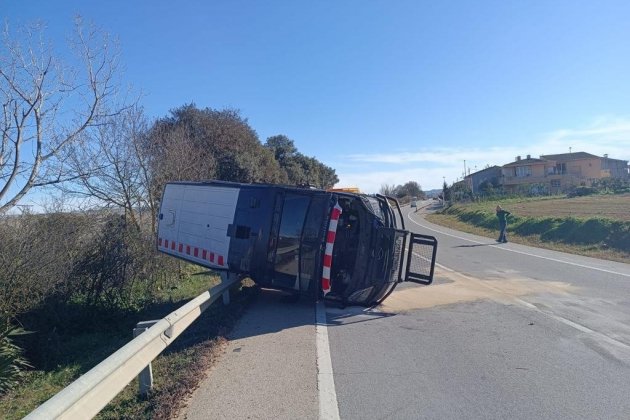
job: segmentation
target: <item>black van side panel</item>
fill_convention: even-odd
[[[335,202],[330,194],[316,194],[313,195],[303,229],[300,254],[300,291],[314,297],[318,297],[321,290],[320,284],[322,276],[325,241],[330,215],[330,209],[334,206]]]
[[[255,282],[265,283],[265,274],[267,270],[267,257],[271,231],[272,220],[275,198],[278,192],[278,188],[255,188],[241,187],[234,220],[227,233],[231,238],[231,242],[229,254],[230,270],[248,274]]]
[[[281,223],[284,209],[283,202],[287,194],[310,197],[310,203],[300,237],[299,268],[301,273],[298,286],[300,292],[312,296],[317,295],[319,282],[321,277],[324,241],[327,228],[332,195],[323,191],[281,187],[263,187],[254,185],[241,187],[235,213],[234,221],[227,233],[231,238],[229,256],[230,270],[248,275],[260,286],[287,289],[292,289],[293,283],[289,286],[278,282],[275,269],[279,227]]]

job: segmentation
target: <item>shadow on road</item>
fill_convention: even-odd
[[[462,245],[454,246],[451,248],[467,248],[480,247],[493,245],[497,245],[497,243],[495,242],[493,243],[482,244],[466,245]]]
[[[305,299],[294,300],[287,298],[286,294],[278,291],[266,289],[260,289],[256,301],[252,303],[232,333],[228,335],[228,339],[236,339],[259,335],[271,334],[290,329],[306,326],[317,326],[316,319],[315,304]],[[395,316],[396,313],[381,312],[368,308],[356,306],[349,306],[344,308],[328,306],[327,311],[328,326],[338,326],[371,321]]]
[[[360,307],[332,308],[327,308],[327,316],[328,326],[337,326],[353,324],[367,322],[379,319],[392,317],[397,315],[396,313],[386,312],[378,312],[368,308]]]

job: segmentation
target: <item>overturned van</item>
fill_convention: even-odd
[[[157,245],[159,251],[216,270],[222,270],[250,277],[260,286],[290,291],[315,299],[325,298],[347,304],[372,305],[380,302],[388,296],[399,282],[406,281],[428,284],[432,282],[436,255],[437,243],[434,237],[404,231],[404,220],[397,200],[383,196],[264,184],[247,184],[210,181],[169,183],[165,186],[159,214]]]

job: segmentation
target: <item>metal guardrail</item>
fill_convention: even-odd
[[[162,319],[90,370],[29,414],[25,419],[85,419],[94,417],[115,397],[168,346],[208,307],[221,296],[229,293],[229,288],[240,280],[237,276],[222,275],[222,283],[205,292]],[[224,298],[224,302],[228,302],[229,298]]]

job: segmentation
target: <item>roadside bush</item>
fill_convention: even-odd
[[[458,218],[462,221],[473,224],[477,226],[484,227],[489,229],[493,229],[497,227],[498,223],[497,219],[495,215],[480,211],[476,211],[468,212],[460,212]]]
[[[157,254],[153,235],[126,225],[123,216],[109,212],[88,212],[84,213],[57,213],[6,217],[0,220],[0,316],[0,325],[20,325],[33,333],[21,339],[19,343],[26,349],[26,357],[38,368],[53,368],[58,359],[64,355],[69,336],[118,328],[117,324],[123,320],[133,323],[133,314],[155,300],[158,287],[176,282],[179,270],[177,261]]]
[[[132,230],[127,228],[124,217],[117,215],[111,215],[104,221],[104,225],[91,244],[86,247],[78,259],[70,276],[70,281],[73,285],[73,300],[83,303],[88,307],[101,306],[108,308],[123,308],[131,304],[131,290],[136,272],[142,271],[142,257],[134,253],[134,247],[139,235]]]
[[[72,301],[92,308],[115,309],[140,309],[153,301],[157,287],[178,273],[178,264],[171,258],[165,258],[155,251],[155,240],[152,234],[139,230],[135,226],[127,224],[124,217],[119,215],[110,215],[102,222],[102,227],[91,244],[84,249],[69,276],[69,281],[73,286]]]
[[[87,218],[81,215],[65,214],[51,214],[49,215],[28,215],[6,218],[0,222],[0,296],[0,312],[8,319],[13,319],[17,315],[30,311],[39,305],[50,295],[64,292],[67,287],[67,278],[80,251],[91,239],[91,227]]]
[[[572,187],[567,193],[567,198],[586,196],[598,193],[598,189],[593,187],[581,186],[577,186],[579,187]]]
[[[23,325],[23,316],[35,310],[51,295],[63,293],[66,288],[66,280],[74,262],[82,247],[89,239],[90,231],[86,218],[80,215],[54,213],[45,215],[33,215],[29,214],[6,217],[0,220],[0,294],[0,348],[2,369],[6,387],[13,386],[20,377],[20,373],[28,364],[13,339],[23,330],[15,327],[17,320],[17,325]],[[19,341],[21,345],[28,345],[36,334],[32,334]],[[49,318],[52,314],[44,313],[44,318]]]
[[[630,250],[630,223],[626,222],[612,222],[610,228],[610,232],[609,236],[605,239],[604,244],[607,247],[628,251]]]
[[[516,233],[523,236],[536,235],[542,235],[543,233],[555,228],[561,221],[561,219],[551,218],[518,218],[518,221],[513,221],[511,230]]]
[[[51,368],[63,358],[69,344],[68,338],[88,334],[98,334],[119,331],[122,325],[131,330],[138,312],[155,301],[158,288],[167,283],[177,282],[179,265],[175,260],[156,254],[153,236],[127,224],[121,215],[111,214],[100,217],[91,241],[83,247],[76,256],[63,287],[48,295],[36,309],[20,317],[29,330],[37,331],[29,343],[29,356],[38,367]]]
[[[630,248],[630,222],[616,221],[599,218],[583,219],[571,218],[558,218],[509,216],[508,230],[522,236],[538,235],[542,241],[561,242],[569,244],[592,245],[598,245],[605,248],[612,248],[627,252]],[[478,210],[467,211],[464,207],[454,206],[443,210],[443,213],[456,216],[460,221],[491,230],[498,229],[498,223],[494,213]]]
[[[573,242],[576,235],[576,231],[580,229],[583,225],[583,221],[573,218],[566,218],[552,227],[552,228],[546,231],[541,234],[541,239],[547,241],[567,242],[568,243]]]
[[[21,348],[14,344],[13,339],[17,336],[25,333],[22,329],[14,327],[9,327],[0,331],[0,395],[9,391],[18,384],[19,379],[23,376],[24,369],[31,367],[23,356],[23,352]]]
[[[575,243],[588,244],[593,244],[605,242],[612,232],[613,223],[611,221],[603,219],[589,219],[584,221],[580,227],[574,231],[573,237],[567,238]]]
[[[572,218],[558,219],[555,225],[541,234],[541,239],[545,240],[562,242],[572,244],[593,244],[604,243],[611,233],[612,222],[604,219],[593,219],[583,220]]]
[[[604,178],[602,179],[594,180],[592,186],[597,189],[601,193],[611,193],[615,194],[630,193],[630,179],[612,178]]]

